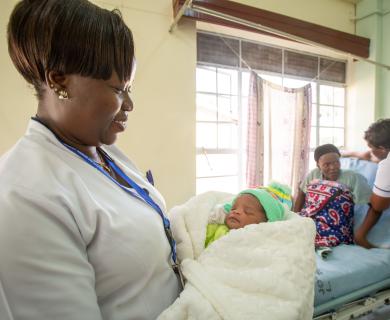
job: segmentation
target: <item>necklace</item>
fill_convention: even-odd
[[[107,172],[110,174],[111,174],[111,167],[107,165],[103,157],[99,151],[97,151],[97,153],[99,157],[100,161],[93,161],[101,167]]]

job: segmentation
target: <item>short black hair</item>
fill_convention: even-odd
[[[387,149],[390,149],[390,119],[380,119],[370,125],[368,129],[364,132],[364,139],[370,144],[375,147],[383,147]]]
[[[314,158],[317,163],[318,161],[322,155],[330,153],[337,153],[340,157],[340,152],[338,148],[332,144],[326,144],[319,146],[315,149],[314,154]]]
[[[8,38],[8,48],[10,56],[17,69],[27,82],[34,86],[39,99],[43,96],[42,84],[46,82],[45,71],[55,71],[65,74],[78,74],[82,76],[106,80],[110,78],[114,70],[121,81],[130,79],[134,57],[134,45],[132,33],[123,20],[121,14],[118,10],[110,11],[99,7],[86,0],[22,0],[15,7],[11,15],[7,28]]]

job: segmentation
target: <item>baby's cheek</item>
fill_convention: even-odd
[[[262,213],[258,219],[258,223],[267,222],[267,217],[263,214]]]

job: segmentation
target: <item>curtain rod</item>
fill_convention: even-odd
[[[175,28],[178,23],[184,14],[185,10],[189,9],[187,8],[192,8],[192,1],[194,0],[186,0],[184,4],[182,6],[179,11],[176,15],[173,22],[170,27],[169,32],[170,33],[172,33],[174,28]]]
[[[325,48],[343,54],[347,54],[354,59],[360,61],[364,61],[374,65],[382,67],[390,71],[390,66],[382,63],[358,56],[321,44],[281,31],[252,22],[213,10],[201,7],[192,3],[193,0],[186,0],[176,16],[168,32],[172,32],[175,27],[183,16],[186,10],[188,9],[198,13],[204,14],[239,24],[261,31],[266,32],[287,38],[295,41],[314,46],[319,47]]]

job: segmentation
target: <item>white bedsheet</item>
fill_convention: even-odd
[[[204,249],[204,243],[207,223],[210,213],[217,203],[222,203],[232,196],[225,193],[209,192],[193,198],[186,203],[171,210],[170,215],[173,233],[177,242],[178,256],[182,263],[182,269],[187,282],[184,290],[174,304],[160,315],[159,320],[202,319],[228,319],[301,320],[312,319],[313,310],[315,261],[314,246],[315,227],[311,219],[297,217],[294,213],[289,213],[290,219],[286,221],[251,225],[241,229],[233,230]]]

